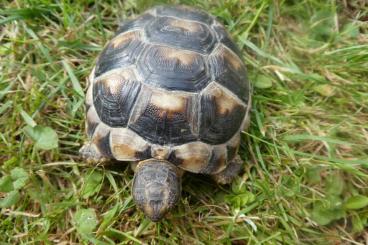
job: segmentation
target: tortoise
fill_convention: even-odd
[[[249,113],[251,106],[251,90],[245,66],[240,57],[240,51],[222,24],[206,12],[186,6],[165,6],[153,7],[136,18],[122,23],[113,38],[107,44],[99,56],[88,80],[89,85],[86,94],[86,133],[89,139],[80,150],[81,156],[90,163],[121,162],[131,163],[135,173],[132,186],[132,194],[137,207],[154,222],[159,221],[179,200],[181,193],[181,177],[185,171],[212,176],[217,183],[226,184],[239,174],[243,162],[238,154],[241,131],[246,129],[249,121]]]

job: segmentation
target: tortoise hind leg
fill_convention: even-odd
[[[92,164],[96,164],[105,163],[111,160],[110,158],[103,154],[102,154],[97,145],[91,142],[88,142],[84,144],[79,151],[80,156],[88,163]]]
[[[212,178],[219,184],[227,184],[231,183],[234,178],[239,175],[240,172],[243,164],[243,161],[238,154],[228,165],[224,170],[216,174],[212,175]]]

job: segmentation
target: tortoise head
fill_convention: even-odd
[[[179,169],[174,165],[167,161],[154,159],[149,159],[139,163],[135,171],[135,174],[133,182],[132,192],[134,200],[140,210],[141,209],[145,214],[145,215],[155,222],[159,221],[178,201],[181,193],[181,179]]]

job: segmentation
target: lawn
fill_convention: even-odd
[[[1,244],[254,244],[368,244],[368,4],[363,0],[310,1],[285,0],[275,1],[261,0],[109,1],[83,1],[16,0],[0,2],[0,238]],[[254,89],[250,130],[242,134],[241,155],[244,160],[244,171],[230,186],[219,186],[208,177],[188,174],[183,180],[183,196],[176,208],[159,223],[151,223],[135,207],[130,192],[133,174],[126,164],[105,167],[87,165],[78,156],[78,150],[86,139],[84,132],[84,95],[86,80],[100,51],[114,33],[119,22],[138,15],[146,9],[160,3],[181,3],[201,8],[216,16],[227,28],[240,48]]]

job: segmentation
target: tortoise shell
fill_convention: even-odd
[[[183,6],[160,6],[149,10],[136,18],[123,23],[119,28],[115,36],[106,46],[100,55],[90,76],[86,102],[87,106],[87,133],[90,140],[103,157],[124,161],[138,161],[150,158],[164,159],[187,171],[198,173],[214,174],[220,172],[236,156],[240,140],[240,132],[244,127],[249,116],[250,102],[250,86],[247,78],[245,66],[239,56],[240,52],[222,25],[212,16],[204,12]]]

